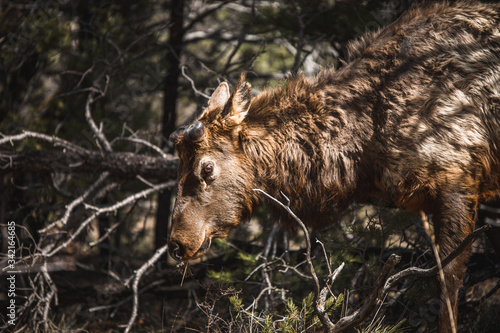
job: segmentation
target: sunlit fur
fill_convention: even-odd
[[[311,229],[320,229],[332,224],[349,204],[367,202],[386,203],[417,212],[432,213],[441,255],[449,253],[473,230],[478,203],[500,198],[500,5],[463,2],[450,6],[446,4],[431,4],[411,10],[394,23],[351,44],[349,48],[350,60],[340,70],[324,69],[313,80],[296,74],[274,89],[268,89],[252,99],[243,78],[225,105],[212,104],[198,119],[207,127],[205,137],[198,143],[187,142],[180,136],[176,144],[181,159],[179,194],[174,213],[171,240],[184,239],[193,250],[202,243],[192,225],[203,225],[203,237],[223,236],[242,220],[249,219],[253,209],[264,198],[252,189],[259,188],[279,198],[281,191],[290,198],[291,207]],[[456,320],[457,293],[464,276],[468,250],[445,268],[447,295],[451,300]],[[203,185],[195,178],[196,170],[203,156],[216,156],[216,163],[224,166],[212,183]],[[451,331],[446,308],[441,307],[440,332]],[[294,224],[280,209],[275,213],[286,226]]]

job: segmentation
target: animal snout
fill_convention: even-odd
[[[170,256],[177,261],[185,261],[199,258],[210,248],[211,242],[211,237],[197,237],[190,235],[188,239],[182,234],[180,235],[178,234],[174,236],[171,236],[168,242]]]
[[[173,241],[169,246],[169,250],[171,257],[178,261],[182,261],[185,254],[184,246],[181,243]]]

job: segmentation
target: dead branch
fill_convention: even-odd
[[[197,89],[195,85],[195,83],[192,78],[191,78],[185,73],[186,67],[187,66],[182,66],[181,69],[182,76],[188,80],[190,82],[192,89],[196,95],[202,96],[203,97],[207,99],[211,98],[210,97]]]
[[[372,313],[377,304],[381,302],[385,294],[383,288],[394,266],[400,262],[401,257],[395,254],[391,254],[391,255],[384,265],[375,283],[374,290],[365,302],[362,307],[351,315],[341,318],[334,326],[330,332],[345,332],[355,327],[360,324]]]
[[[391,255],[384,265],[381,272],[378,277],[374,287],[374,291],[362,307],[353,314],[349,316],[341,318],[336,324],[332,332],[345,332],[353,328],[363,322],[372,312],[377,303],[382,300],[389,290],[396,283],[401,280],[411,277],[427,277],[434,276],[438,273],[439,269],[438,265],[428,269],[424,269],[413,267],[408,268],[391,276],[389,274],[393,267],[399,262],[401,258],[395,254]],[[488,224],[468,235],[464,240],[452,253],[442,260],[442,268],[448,264],[470,244],[475,239],[482,233],[491,228]]]
[[[144,198],[155,192],[175,186],[176,181],[169,181],[169,182],[158,184],[153,187],[134,194],[130,196],[123,200],[111,205],[102,208],[87,206],[95,211],[93,214],[80,224],[78,228],[74,231],[72,235],[61,244],[54,249],[51,248],[53,247],[49,244],[46,248],[42,249],[40,254],[36,254],[45,257],[50,257],[65,248],[75,240],[89,224],[102,214],[114,211],[134,202],[140,198]]]
[[[139,175],[143,177],[151,179],[166,180],[175,179],[178,159],[170,154],[165,158],[127,152],[112,152],[108,153],[104,156],[98,151],[86,151],[76,152],[68,150],[64,151],[55,151],[39,150],[37,151],[30,151],[16,152],[4,151],[0,152],[0,174],[5,174],[9,172],[18,172],[41,173],[47,172],[54,173],[58,172],[71,173],[80,173],[99,174],[104,172],[108,172],[115,176],[128,179],[132,179]]]
[[[162,247],[158,249],[154,255],[145,263],[130,277],[126,280],[125,285],[130,287],[130,283],[133,279],[132,287],[133,295],[133,305],[132,314],[126,326],[125,333],[129,333],[137,316],[138,306],[138,288],[139,282],[145,272],[159,260],[162,256],[168,249],[168,243]]]
[[[119,141],[128,141],[144,145],[154,150],[162,157],[166,159],[170,158],[169,157],[162,149],[155,145],[145,140],[139,138],[133,137],[117,137],[110,142],[112,146],[114,142]]]
[[[77,266],[75,258],[67,256],[58,257],[51,261],[45,261],[42,263],[31,263],[29,264],[20,262],[16,263],[16,274],[26,274],[40,272],[46,272],[46,273],[58,271],[75,271]],[[5,270],[0,270],[0,276],[6,275]],[[0,265],[4,265],[7,267],[5,260],[0,261]]]
[[[66,225],[69,218],[74,208],[80,204],[84,202],[84,201],[89,195],[91,193],[99,186],[100,186],[109,175],[109,172],[103,172],[100,176],[83,194],[74,200],[68,205],[66,206],[66,210],[62,218],[52,223],[44,228],[39,230],[40,233],[44,233],[52,229],[53,227]]]
[[[1,138],[0,141],[0,146],[9,143],[12,147],[16,141],[21,141],[28,138],[33,138],[48,142],[52,144],[56,147],[62,147],[70,150],[80,154],[84,154],[89,151],[85,149],[68,141],[59,138],[55,136],[48,135],[41,133],[30,131],[23,131],[22,133],[15,135],[5,135],[0,133]]]
[[[42,301],[45,305],[43,311],[43,318],[44,328],[46,332],[48,329],[48,316],[50,308],[50,304],[51,304],[53,299],[54,299],[54,303],[57,307],[58,303],[57,292],[57,288],[55,284],[48,273],[47,267],[45,261],[45,264],[41,266],[41,272],[49,287],[50,291],[47,293]]]
[[[389,258],[385,263],[375,283],[373,291],[365,301],[361,308],[356,311],[352,314],[341,318],[335,324],[331,321],[325,308],[326,301],[328,292],[336,277],[342,269],[343,265],[339,267],[332,273],[329,266],[329,274],[326,280],[326,285],[321,287],[312,262],[310,254],[310,245],[311,247],[309,232],[304,224],[294,213],[289,206],[289,199],[282,193],[287,203],[285,204],[260,189],[253,190],[261,193],[287,211],[301,227],[304,232],[306,240],[306,256],[315,286],[315,309],[318,317],[328,332],[346,332],[362,323],[367,317],[371,315],[378,304],[382,303],[385,296],[390,288],[399,281],[406,278],[419,276],[424,277],[433,276],[454,259],[459,254],[481,233],[491,228],[491,225],[486,225],[476,230],[467,236],[464,240],[452,253],[442,260],[442,267],[439,264],[429,269],[423,269],[412,267],[390,276],[391,270],[400,262],[401,257],[395,254],[391,254]],[[324,250],[326,261],[328,259]]]
[[[280,206],[288,212],[292,217],[300,226],[304,233],[306,241],[306,257],[309,267],[311,271],[311,275],[313,279],[315,287],[315,309],[317,313],[318,317],[322,323],[330,332],[335,326],[331,321],[325,308],[326,296],[323,303],[323,298],[321,294],[323,289],[321,288],[320,283],[314,268],[311,257],[311,245],[309,232],[307,228],[297,215],[291,210],[289,206],[290,200],[282,192],[282,195],[285,199],[287,203],[286,205],[281,202],[264,191],[257,189],[253,190],[264,194],[268,198]]]
[[[424,229],[428,236],[430,240],[431,247],[436,261],[436,266],[438,270],[438,276],[441,284],[442,292],[446,297],[446,305],[448,312],[450,323],[452,333],[456,333],[457,329],[455,325],[455,321],[453,317],[453,310],[450,299],[449,299],[446,286],[445,278],[440,256],[435,242],[435,238],[433,233],[431,232],[427,216],[423,211],[420,211],[422,222]]]
[[[133,294],[115,303],[109,305],[105,305],[95,306],[88,309],[89,313],[105,310],[111,309],[115,308],[115,309],[128,302],[134,299],[134,295]],[[148,290],[155,287],[160,285],[165,284],[166,280],[160,279],[162,280],[158,280],[154,281],[138,290],[139,295]]]
[[[428,277],[435,276],[438,272],[438,267],[437,265],[430,268],[426,269],[415,267],[410,267],[391,276],[387,281],[384,287],[384,293],[387,293],[398,282],[404,279],[412,277]],[[488,230],[493,227],[490,225],[485,225],[475,230],[465,238],[455,250],[450,253],[447,257],[442,260],[442,267],[444,267],[448,264],[454,259],[482,233]]]
[[[102,131],[102,128],[98,128],[93,119],[91,112],[91,105],[95,102],[94,95],[94,90],[88,95],[85,107],[85,117],[90,127],[101,144],[104,145],[104,149],[107,153],[113,151],[111,145],[107,139]],[[100,92],[100,97],[104,96],[109,82],[109,77],[110,76],[106,75],[106,85],[104,91]]]

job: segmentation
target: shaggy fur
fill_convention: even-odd
[[[247,220],[262,198],[252,189],[259,188],[279,198],[281,191],[290,198],[293,211],[312,229],[321,229],[338,219],[340,213],[351,203],[384,202],[418,213],[422,211],[433,214],[438,244],[442,256],[448,254],[473,230],[478,203],[500,198],[500,4],[463,3],[453,4],[433,4],[411,10],[394,23],[351,44],[349,61],[341,70],[325,69],[312,80],[300,75],[293,76],[278,88],[269,89],[252,99],[250,86],[243,76],[231,96],[227,84],[221,84],[210,100],[207,108],[197,121],[204,125],[205,133],[199,140],[188,140],[188,133],[181,133],[175,140],[181,163],[179,169],[179,191],[174,210],[170,241],[172,254],[178,259],[185,260],[199,256],[209,247],[211,238],[223,237],[242,220]],[[452,303],[456,320],[457,294],[465,273],[468,250],[445,268],[447,295]],[[450,328],[446,307],[441,307],[440,332],[448,332]],[[286,215],[279,215],[285,224],[291,224]]]

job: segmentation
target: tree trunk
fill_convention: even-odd
[[[175,130],[176,122],[176,111],[178,95],[178,84],[180,73],[180,59],[182,50],[184,33],[183,25],[184,17],[184,0],[173,0],[171,3],[171,21],[168,48],[166,58],[166,73],[164,91],[164,98],[162,128],[162,134],[164,139],[163,146],[168,146],[168,136]],[[156,217],[155,236],[155,248],[157,249],[163,246],[166,242],[168,234],[168,223],[170,215],[172,190],[165,190],[159,193]]]

